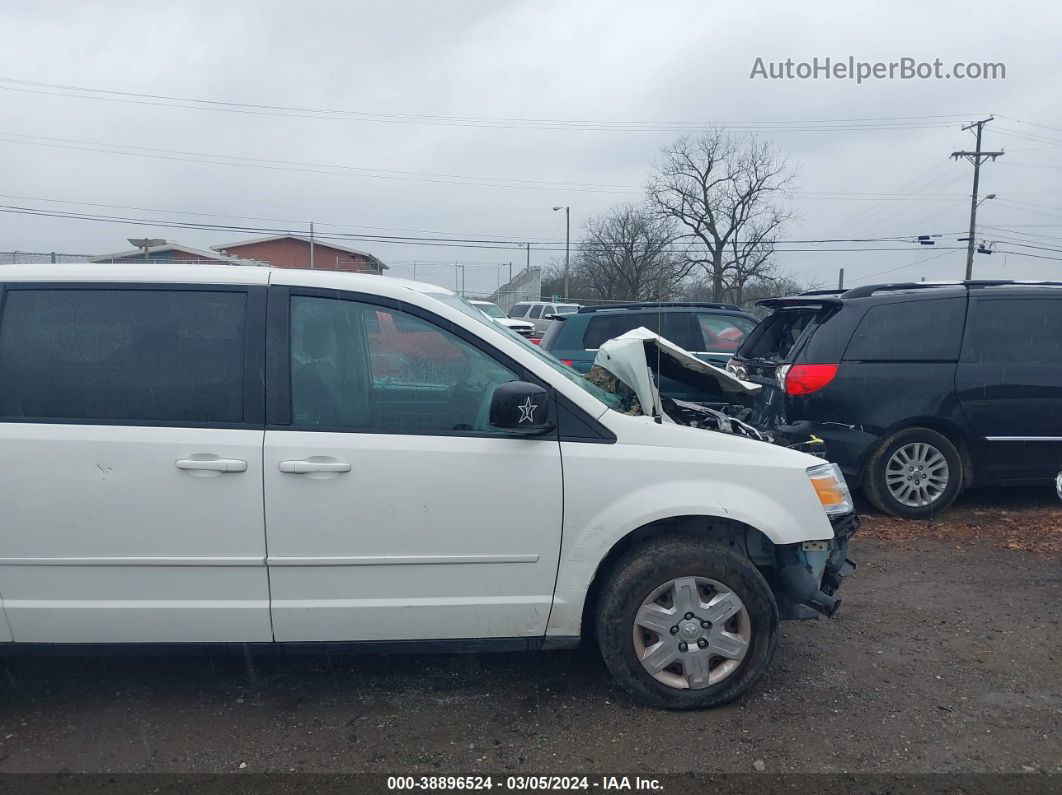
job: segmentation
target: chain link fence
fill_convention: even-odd
[[[34,264],[57,263],[79,263],[91,261],[96,255],[90,254],[78,254],[54,252],[1,251],[0,256],[0,264]]]

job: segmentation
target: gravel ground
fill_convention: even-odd
[[[0,674],[0,772],[184,772],[287,771],[411,773],[585,773],[778,772],[1062,772],[1062,631],[1059,606],[1062,576],[1057,548],[993,528],[1029,525],[1048,533],[1062,533],[1062,508],[1039,492],[977,495],[931,526],[895,530],[893,520],[871,516],[850,550],[860,567],[842,591],[844,603],[837,619],[785,624],[771,673],[746,698],[724,708],[700,713],[668,713],[640,707],[615,686],[592,650],[516,655],[349,657],[10,658]]]

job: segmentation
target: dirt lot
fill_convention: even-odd
[[[764,770],[768,772],[1062,771],[1062,628],[1060,624],[1062,507],[1045,490],[975,494],[937,523],[904,524],[871,515],[851,550],[860,567],[843,591],[844,605],[837,619],[785,624],[772,673],[742,701],[710,713],[664,713],[633,704],[611,681],[600,659],[588,651],[526,655],[277,658],[9,659],[0,678],[0,772],[119,771],[325,771],[406,773],[475,772],[625,773]]]

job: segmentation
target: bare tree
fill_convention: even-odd
[[[565,283],[563,254],[558,258],[551,259],[542,270],[541,289],[542,300],[549,301],[563,297]],[[601,298],[592,285],[579,265],[578,257],[572,263],[569,281],[569,298],[575,302],[597,299]]]
[[[583,227],[583,236],[576,249],[575,272],[578,277],[587,281],[597,296],[607,300],[663,300],[671,297],[679,284],[689,273],[694,265],[673,251],[674,230],[671,222],[655,213],[647,205],[627,203],[613,207],[608,213],[590,219]]]
[[[660,216],[678,225],[680,241],[686,244],[685,258],[690,264],[702,266],[711,279],[713,300],[723,300],[728,289],[740,295],[750,282],[769,278],[774,272],[774,246],[784,225],[796,215],[784,206],[796,177],[795,168],[769,143],[751,135],[733,136],[718,130],[709,130],[695,137],[682,137],[664,149],[647,186],[648,198]]]

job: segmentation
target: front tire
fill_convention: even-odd
[[[748,559],[723,546],[692,536],[653,540],[630,550],[617,562],[604,585],[596,617],[596,635],[604,660],[617,681],[637,699],[651,706],[670,709],[694,709],[714,707],[737,698],[754,685],[767,670],[777,642],[779,616],[774,598],[763,576]]]
[[[962,459],[954,444],[945,436],[928,428],[915,427],[899,431],[884,441],[869,460],[864,492],[873,505],[883,512],[903,519],[920,519],[929,517],[943,511],[951,505],[962,490],[964,475]]]

